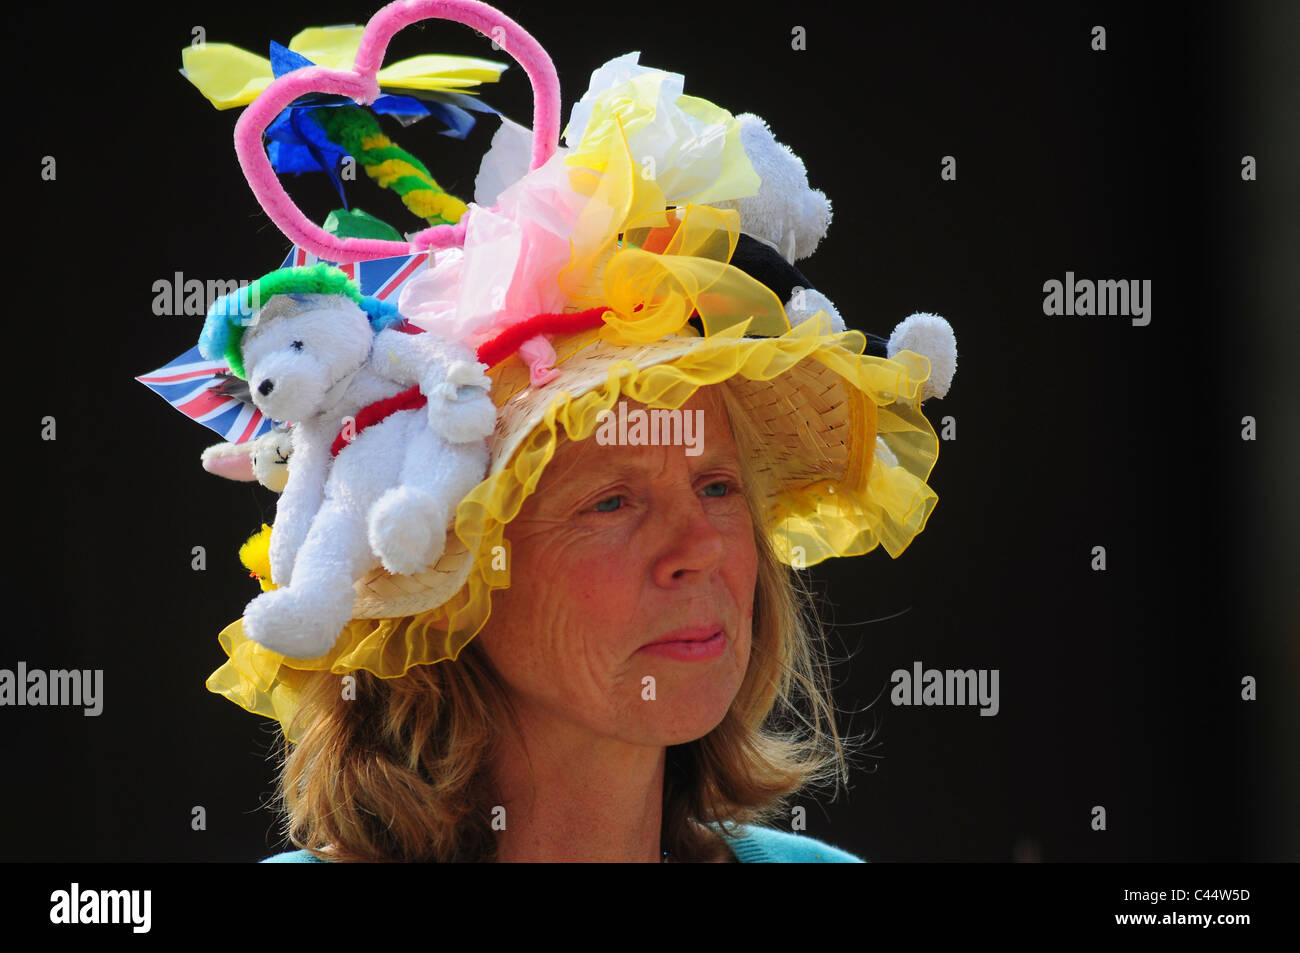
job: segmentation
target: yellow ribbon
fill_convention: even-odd
[[[219,110],[250,104],[274,79],[270,60],[228,43],[200,43],[182,49],[183,74]],[[477,95],[470,87],[498,80],[507,65],[468,56],[429,54],[402,60],[380,69],[377,75],[379,84],[385,87],[431,91],[453,91]],[[287,48],[303,55],[317,65],[340,70],[351,69],[364,31],[360,26],[309,27],[293,37]]]

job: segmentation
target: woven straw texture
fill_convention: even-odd
[[[853,463],[869,467],[872,454],[860,447],[853,460],[846,442],[857,406],[848,400],[844,379],[821,363],[807,359],[773,380],[750,380],[738,377],[728,382],[764,441],[755,450],[756,466],[769,489],[769,505],[780,493],[820,481],[857,482],[862,475],[850,471]],[[498,473],[541,419],[546,409],[563,391],[574,399],[604,383],[614,363],[626,361],[640,369],[670,362],[708,343],[708,338],[676,335],[645,346],[616,346],[589,332],[555,343],[561,376],[539,388],[530,388],[526,368],[514,357],[492,370],[493,398],[499,409],[497,428],[491,440],[490,473]],[[474,558],[453,532],[448,531],[446,551],[436,565],[417,575],[394,575],[379,567],[357,582],[354,618],[390,618],[415,614],[434,608],[453,596],[468,576]]]

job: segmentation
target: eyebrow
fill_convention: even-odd
[[[594,466],[588,460],[571,465],[562,478],[557,481],[556,487],[566,489],[573,485],[574,477],[593,476],[601,482],[615,482],[644,476],[650,470],[650,464],[637,464],[624,461],[606,466]],[[704,470],[724,462],[739,465],[739,455],[733,446],[730,450],[718,448],[716,442],[712,448],[706,448],[700,456],[692,459],[696,462],[696,469]],[[684,452],[685,448],[673,447],[669,449]]]
[[[704,441],[701,433],[701,439],[704,445],[699,455],[687,459],[694,462],[697,469],[703,468],[731,458],[739,459],[740,451],[734,440],[729,441],[716,439]],[[647,468],[648,464],[642,465],[626,462],[619,462],[613,471],[620,475],[634,475],[639,471]],[[669,451],[685,453],[685,445],[665,444]]]

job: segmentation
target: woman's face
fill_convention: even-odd
[[[741,472],[723,401],[713,388],[702,388],[682,408],[703,426],[703,444],[658,446],[602,445],[595,434],[582,442],[563,442],[517,518],[509,524],[511,587],[494,593],[491,618],[478,639],[505,683],[525,725],[548,723],[638,745],[665,746],[700,739],[722,721],[741,684],[749,659],[757,558],[751,518],[740,484]],[[644,408],[629,400],[628,412]]]

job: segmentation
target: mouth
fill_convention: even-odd
[[[655,656],[686,661],[703,660],[716,657],[724,652],[726,645],[726,633],[724,627],[719,624],[709,624],[672,632],[643,646],[639,651]]]

